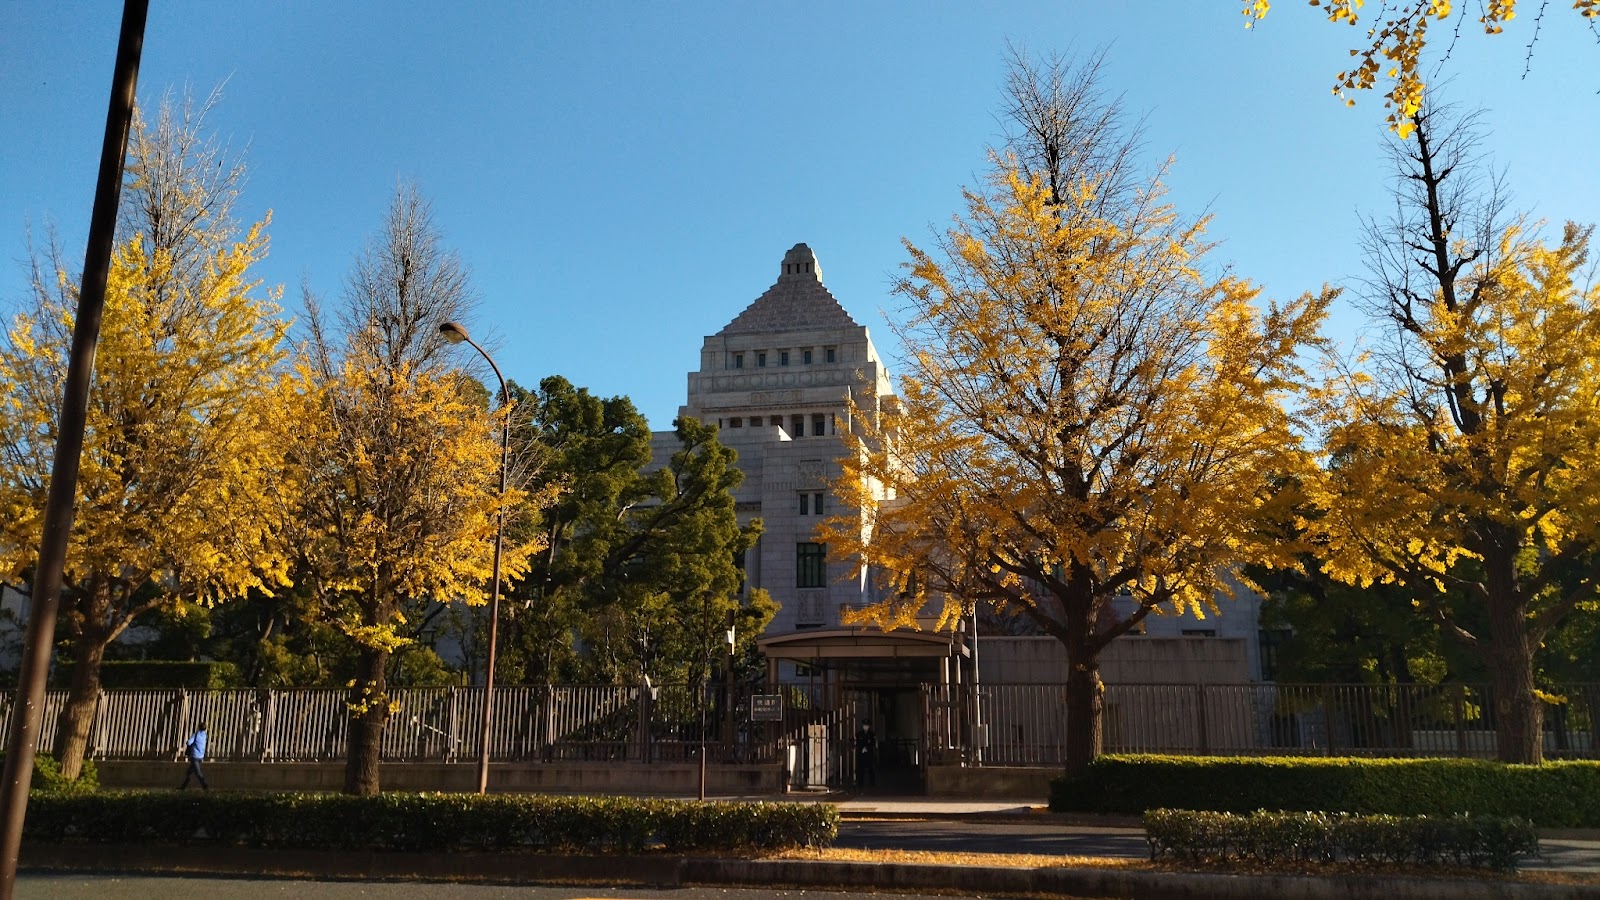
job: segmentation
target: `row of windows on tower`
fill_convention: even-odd
[[[792,354],[798,354],[799,364],[810,365],[817,361],[819,352],[817,348],[802,348],[795,351],[788,350],[737,352],[731,354],[731,367],[737,369],[746,368],[746,356],[753,356],[754,367],[767,367],[770,359],[775,359],[778,366],[790,366]],[[820,361],[824,363],[837,363],[837,347],[822,347],[820,351]]]
[[[837,432],[837,419],[829,413],[810,414],[810,436],[820,436]],[[791,437],[802,437],[807,435],[807,415],[791,415],[788,430]],[[785,418],[781,415],[766,416],[751,416],[748,421],[749,427],[760,427],[764,425],[783,426]],[[746,427],[745,417],[731,417],[717,420],[719,427],[734,428]]]

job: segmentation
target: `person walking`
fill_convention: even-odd
[[[858,789],[876,785],[875,764],[876,740],[869,722],[863,720],[856,736],[856,781]]]
[[[185,745],[185,752],[188,762],[188,768],[179,789],[183,790],[187,788],[191,777],[197,779],[203,791],[209,789],[201,767],[201,762],[205,756],[208,738],[206,723],[201,723]]]

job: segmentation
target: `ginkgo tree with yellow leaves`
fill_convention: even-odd
[[[863,529],[848,515],[826,523],[826,539],[887,579],[886,600],[863,614],[886,627],[907,622],[928,602],[941,605],[945,625],[981,604],[1024,615],[1064,645],[1068,661],[1065,754],[1068,771],[1079,770],[1101,752],[1103,698],[1099,654],[1152,613],[1213,613],[1246,562],[1292,565],[1293,548],[1261,536],[1260,522],[1282,515],[1277,480],[1309,464],[1282,401],[1298,381],[1298,352],[1314,341],[1332,292],[1260,309],[1257,289],[1236,277],[1208,272],[1205,220],[1185,221],[1165,200],[1160,171],[1140,178],[1132,152],[1137,139],[1097,89],[1098,57],[1079,65],[1057,57],[1040,65],[1014,54],[1007,93],[1012,139],[982,189],[965,191],[966,211],[929,251],[909,244],[909,273],[897,284],[907,319],[898,329],[908,357],[898,414],[856,412],[838,492],[866,517]]]
[[[1475,4],[1458,4],[1449,0],[1379,0],[1370,11],[1366,0],[1309,0],[1309,5],[1323,9],[1329,22],[1357,27],[1366,23],[1365,44],[1349,51],[1355,65],[1337,74],[1332,92],[1351,106],[1355,101],[1346,92],[1374,89],[1381,75],[1393,83],[1385,97],[1390,127],[1403,139],[1412,133],[1414,116],[1422,106],[1426,85],[1420,73],[1424,51],[1430,41],[1429,25],[1448,26],[1453,17],[1457,25],[1447,41],[1452,44],[1467,21],[1488,35],[1499,35],[1518,16],[1519,0],[1488,0]],[[1572,0],[1571,8],[1592,30],[1600,20],[1600,0]],[[1266,17],[1271,8],[1271,0],[1243,0],[1242,11],[1249,27]],[[1534,15],[1536,20],[1526,53],[1531,54],[1549,4],[1541,0]]]
[[[71,642],[69,694],[56,726],[55,750],[66,778],[77,778],[94,717],[104,651],[139,615],[162,604],[208,603],[284,584],[288,572],[269,510],[284,449],[275,401],[286,328],[273,297],[250,273],[268,252],[264,221],[242,229],[230,216],[243,168],[204,132],[203,120],[216,95],[202,105],[163,103],[154,121],[137,115],[132,131],[119,241],[113,253],[88,409],[73,527],[66,560],[60,621]],[[0,563],[8,580],[24,577],[35,564],[78,288],[57,252],[46,252],[34,262],[30,304],[11,322],[0,356]]]
[[[1482,659],[1491,673],[1493,718],[1501,760],[1537,764],[1543,757],[1543,704],[1536,688],[1535,654],[1579,604],[1594,601],[1600,581],[1600,288],[1587,279],[1592,228],[1569,224],[1554,238],[1543,237],[1538,226],[1506,214],[1503,187],[1474,151],[1472,122],[1425,106],[1413,120],[1412,140],[1395,142],[1397,210],[1393,220],[1374,223],[1367,242],[1372,274],[1366,298],[1373,316],[1388,326],[1364,363],[1341,371],[1314,396],[1328,458],[1324,476],[1308,483],[1316,513],[1303,522],[1330,575],[1355,584],[1394,583],[1407,590],[1420,614]]]
[[[442,246],[427,204],[413,185],[399,187],[379,234],[359,256],[337,307],[331,312],[315,295],[305,297],[311,334],[295,380],[299,437],[286,475],[297,483],[283,520],[300,588],[313,598],[316,613],[350,640],[356,651],[355,677],[350,682],[345,792],[368,796],[380,791],[379,759],[385,725],[398,708],[388,686],[390,657],[411,641],[409,624],[432,604],[458,601],[482,605],[490,579],[497,511],[536,512],[539,504],[515,489],[499,493],[500,440],[508,409],[488,410],[482,388],[447,357],[438,324],[466,317],[472,301],[467,271],[457,255]],[[512,527],[502,555],[503,575],[513,581],[526,571],[529,555],[540,547],[536,529]]]

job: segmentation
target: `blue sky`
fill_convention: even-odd
[[[151,107],[164,91],[228,85],[211,123],[249,162],[244,214],[273,213],[271,257],[258,273],[296,307],[301,281],[332,297],[402,178],[419,183],[449,244],[469,263],[482,304],[471,331],[487,339],[507,376],[528,385],[553,372],[602,394],[629,394],[657,428],[669,427],[701,345],[774,281],[783,251],[802,240],[817,250],[829,288],[892,358],[897,350],[883,318],[897,309],[889,284],[905,257],[901,237],[920,242],[961,207],[959,188],[980,178],[1001,131],[996,119],[1007,40],[1037,52],[1108,47],[1106,86],[1145,119],[1150,160],[1176,154],[1171,196],[1185,212],[1212,211],[1217,265],[1229,264],[1279,298],[1360,277],[1358,215],[1386,209],[1381,97],[1363,93],[1349,110],[1328,92],[1360,30],[1328,24],[1302,2],[1279,0],[1267,21],[1247,32],[1235,1],[1163,2],[472,3],[280,2],[223,5],[153,0],[140,79],[140,102]],[[0,9],[0,303],[8,308],[24,294],[24,228],[54,222],[73,260],[81,261],[121,4],[5,1]],[[1594,149],[1600,144],[1600,43],[1561,2],[1549,9],[1528,77],[1522,78],[1529,20],[1490,40],[1466,30],[1445,69],[1453,101],[1485,108],[1492,156],[1508,169],[1517,204],[1550,221],[1600,219]],[[1341,310],[1330,330],[1350,339],[1360,320]]]

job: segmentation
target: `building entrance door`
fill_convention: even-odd
[[[851,786],[864,793],[881,794],[919,794],[924,791],[926,758],[920,684],[892,685],[847,685],[842,690],[857,714],[850,745],[853,778]]]

